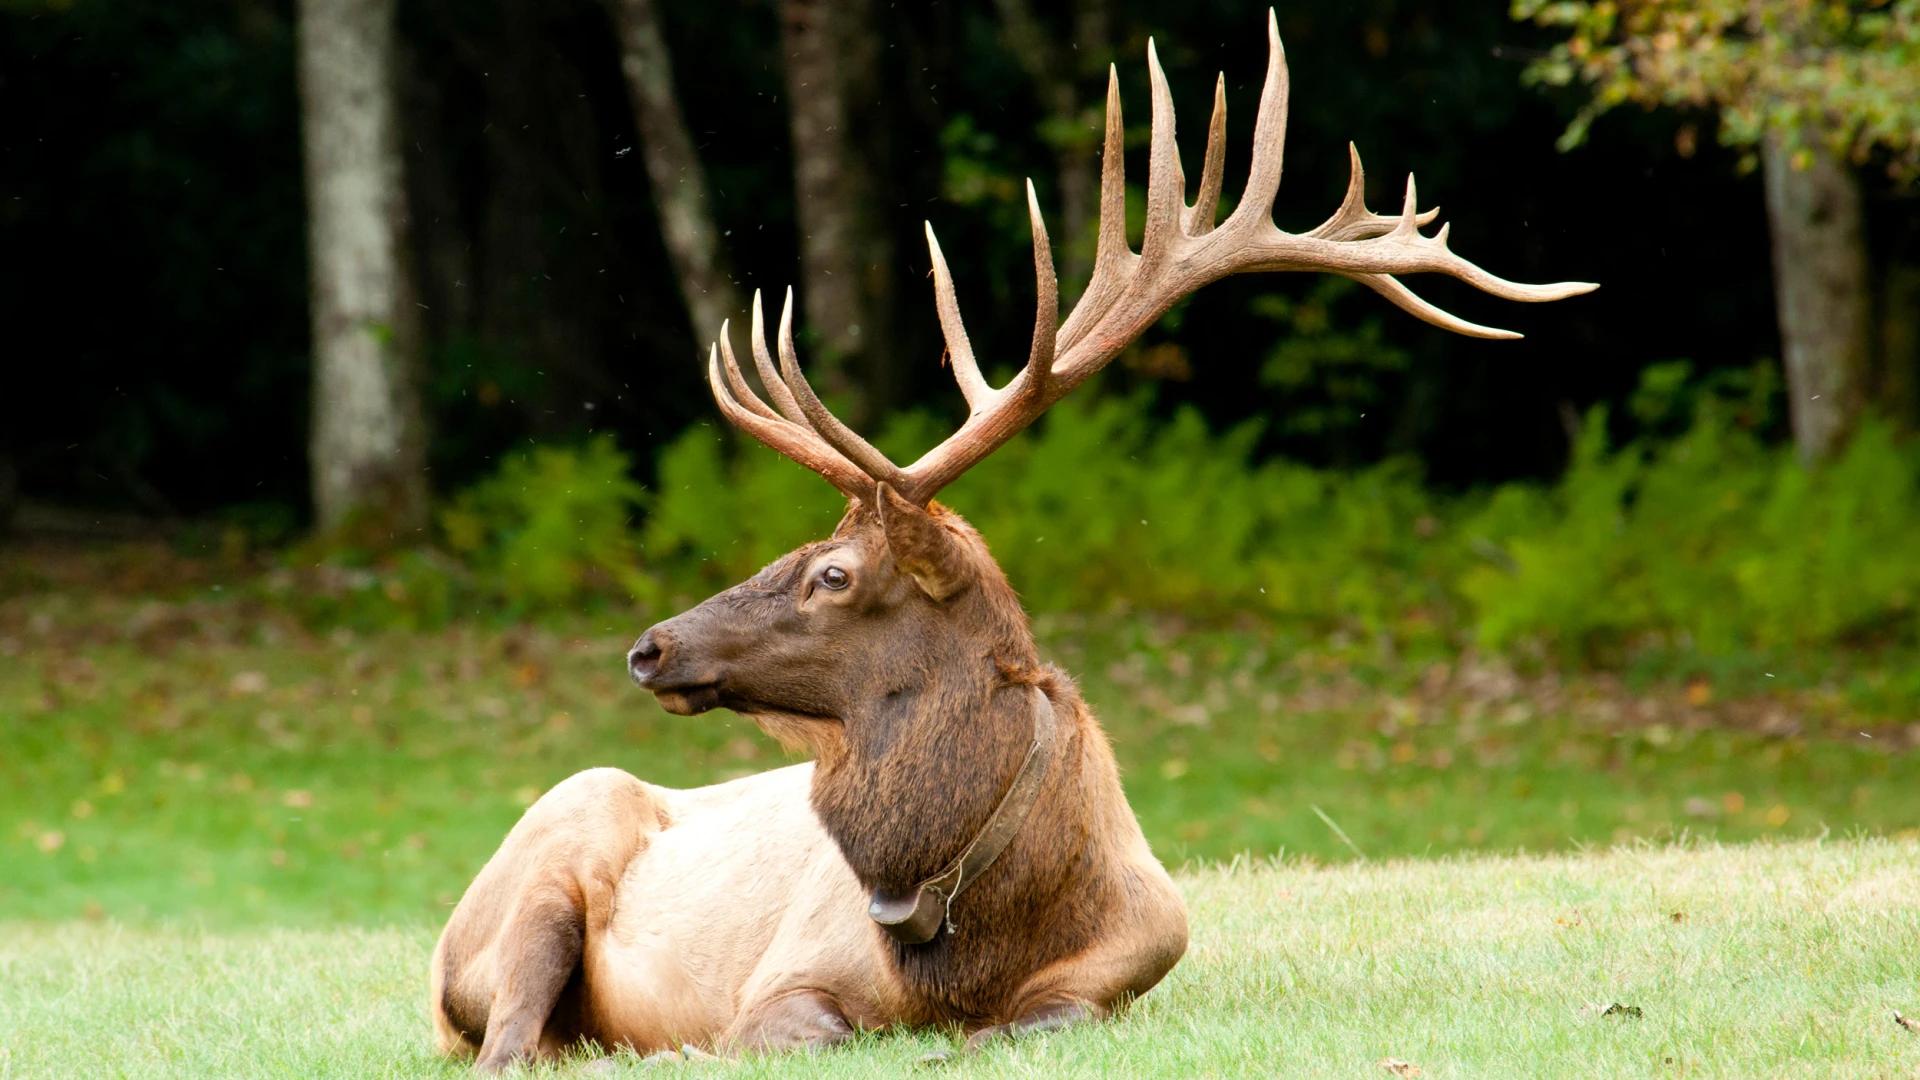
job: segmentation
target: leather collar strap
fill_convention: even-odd
[[[1034,737],[1022,765],[987,822],[947,868],[903,894],[875,890],[869,908],[869,916],[899,942],[906,944],[921,944],[931,940],[949,920],[951,905],[964,887],[979,877],[1001,854],[1027,818],[1050,766],[1057,725],[1053,707],[1045,692],[1034,686]]]

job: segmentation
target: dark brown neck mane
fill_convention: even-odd
[[[971,635],[915,666],[911,677],[878,687],[842,721],[843,736],[819,747],[811,804],[865,889],[904,892],[946,868],[991,817],[1034,742],[1033,687],[1043,691],[1054,712],[1053,759],[1027,819],[1001,854],[952,904],[949,927],[923,945],[893,944],[902,973],[914,987],[949,1009],[986,1015],[997,1005],[990,991],[1019,983],[1010,973],[1027,971],[1078,948],[1092,930],[1073,914],[1098,897],[1092,809],[1103,801],[1124,800],[1110,764],[1089,776],[1085,761],[1090,737],[1104,754],[1105,743],[1070,678],[1038,662],[1025,619],[1005,582],[984,582],[982,594],[960,601],[999,609],[1001,638],[1000,655],[992,655]]]

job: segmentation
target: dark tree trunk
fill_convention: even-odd
[[[1868,263],[1863,230],[1864,213],[1858,179],[1847,165],[1808,139],[1809,151],[1797,153],[1790,139],[1776,134],[1767,136],[1763,149],[1766,194],[1773,254],[1775,288],[1792,427],[1802,458],[1811,461],[1830,456],[1843,446],[1865,408],[1872,351]]]
[[[1100,155],[1103,127],[1101,86],[1092,78],[1109,52],[1110,20],[1107,0],[1074,0],[1072,40],[1061,43],[1036,15],[1028,0],[996,0],[1006,42],[1033,86],[1045,111],[1056,162],[1060,217],[1056,245],[1060,261],[1062,300],[1071,303],[1086,282],[1094,249]]]
[[[352,526],[358,542],[397,543],[425,526],[427,511],[423,424],[419,394],[419,332],[406,255],[406,207],[395,117],[393,0],[301,0],[298,17],[299,65],[309,222],[310,291],[314,365],[310,460],[316,516],[323,532]]]
[[[831,388],[857,390],[855,420],[881,412],[892,401],[898,382],[898,358],[891,355],[893,247],[880,208],[881,189],[875,178],[872,144],[855,128],[856,106],[878,93],[877,36],[869,0],[782,0],[780,17],[793,151],[802,276],[797,292],[804,307],[805,323],[818,344],[816,362]]]
[[[744,310],[724,265],[703,170],[676,95],[669,56],[654,0],[612,0],[621,49],[621,62],[641,139],[641,150],[655,200],[664,242],[675,271],[696,344],[717,335],[722,321]]]
[[[1901,430],[1910,432],[1920,429],[1920,263],[1911,260],[1906,253],[1896,252],[1889,258],[1881,275],[1877,362],[1872,407]]]

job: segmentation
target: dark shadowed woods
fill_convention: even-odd
[[[442,497],[484,473],[508,447],[605,431],[618,437],[646,479],[660,443],[707,416],[697,357],[750,291],[798,287],[804,344],[858,417],[917,406],[951,414],[919,234],[923,217],[942,229],[985,356],[1018,357],[1026,305],[1020,179],[1033,176],[1053,225],[1070,296],[1084,263],[1104,61],[1117,59],[1131,127],[1144,132],[1143,44],[1154,34],[1186,112],[1200,112],[1216,71],[1227,72],[1231,131],[1244,142],[1260,60],[1259,10],[1221,2],[1166,8],[1113,2],[887,5],[845,0],[750,4],[726,16],[672,2],[293,4],[46,5],[17,1],[5,9],[4,235],[15,325],[28,326],[15,367],[36,389],[8,394],[3,454],[25,500],[189,518],[236,507],[301,528],[329,498],[310,451],[351,458],[307,402],[328,384],[329,327],[344,317],[387,325],[399,396],[416,395],[427,435],[392,440]],[[1260,450],[1348,468],[1404,455],[1448,487],[1554,475],[1569,457],[1568,419],[1607,402],[1618,425],[1647,365],[1686,359],[1695,377],[1799,363],[1778,335],[1768,214],[1842,196],[1767,192],[1779,168],[1718,144],[1712,107],[1613,110],[1577,149],[1555,149],[1586,90],[1526,85],[1525,73],[1566,36],[1489,6],[1446,13],[1367,3],[1279,6],[1296,89],[1280,223],[1317,221],[1341,190],[1349,138],[1367,155],[1375,200],[1392,200],[1409,169],[1456,224],[1456,246],[1513,279],[1597,279],[1607,288],[1585,303],[1523,313],[1526,343],[1494,347],[1429,332],[1365,296],[1286,276],[1232,283],[1176,314],[1107,383],[1109,393],[1150,386],[1161,404],[1195,403],[1215,425],[1268,416]],[[1858,267],[1829,315],[1888,339],[1885,377],[1848,393],[1910,418],[1912,334],[1898,316],[1911,299],[1912,191],[1872,155],[1786,175],[1846,173],[1847,255],[1820,256],[1788,233],[1782,258]],[[391,101],[390,126],[364,132],[398,217],[390,311],[310,312],[341,300],[329,281],[328,172],[354,168],[328,122],[331,83],[358,77],[324,57],[336,22],[367,24],[335,53],[366,69],[359,97]],[[1790,434],[1790,411],[1774,396],[1758,430],[1769,441]],[[332,394],[349,429],[366,406]],[[419,495],[400,493],[398,510],[417,525]]]

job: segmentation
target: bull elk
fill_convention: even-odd
[[[1345,197],[1328,221],[1302,234],[1273,226],[1290,86],[1272,12],[1247,190],[1227,219],[1215,225],[1224,167],[1224,79],[1218,82],[1197,197],[1188,205],[1168,84],[1149,42],[1152,111],[1144,236],[1137,254],[1126,237],[1120,95],[1110,68],[1096,262],[1083,296],[1061,324],[1049,241],[1031,183],[1027,186],[1038,302],[1029,360],[1002,388],[984,380],[960,315],[947,263],[929,227],[935,301],[954,375],[971,411],[957,431],[913,464],[901,468],[829,412],[809,385],[794,350],[790,290],[771,355],[757,295],[752,310],[752,359],[770,404],[747,383],[724,326],[706,364],[713,398],[731,423],[833,483],[849,504],[832,536],[794,550],[746,581],[643,633],[626,657],[633,678],[675,715],[728,707],[814,761],[691,791],[662,788],[610,767],[583,772],[554,787],[526,812],[458,903],[432,957],[431,1007],[441,1049],[495,1070],[591,1039],[604,1047],[750,1052],[833,1045],[862,1029],[958,1023],[968,1046],[1101,1017],[1155,985],[1183,955],[1188,936],[1184,904],[1130,811],[1106,737],[1068,675],[1040,659],[1021,605],[978,533],[934,496],[1113,359],[1181,297],[1232,273],[1314,270],[1349,276],[1426,322],[1473,337],[1518,336],[1463,320],[1416,297],[1395,275],[1437,271],[1509,301],[1552,301],[1591,290],[1590,284],[1522,285],[1503,280],[1448,250],[1446,226],[1428,236],[1411,177],[1398,215],[1369,211],[1357,153]]]

